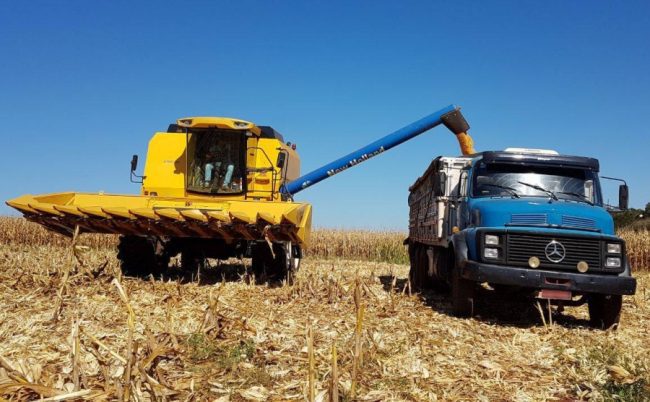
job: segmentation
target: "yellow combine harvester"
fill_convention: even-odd
[[[126,275],[143,275],[160,273],[168,267],[170,258],[180,253],[182,268],[195,269],[209,258],[251,257],[253,271],[259,277],[292,278],[309,238],[312,217],[310,204],[292,201],[294,194],[324,179],[362,162],[440,124],[444,124],[457,135],[464,153],[471,152],[471,140],[465,133],[469,127],[456,106],[449,106],[300,178],[300,159],[293,146],[272,128],[237,119],[217,117],[193,117],[180,119],[165,132],[156,132],[150,141],[143,176],[135,175],[138,159],[135,154],[131,163],[131,180],[142,183],[140,195],[119,195],[96,193],[60,193],[41,195],[25,195],[6,202],[12,207],[22,212],[26,218],[56,232],[71,236],[75,233],[119,233],[118,258]]]

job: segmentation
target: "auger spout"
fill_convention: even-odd
[[[461,113],[460,108],[454,105],[449,105],[402,128],[378,140],[296,179],[288,183],[280,190],[291,196],[327,178],[342,172],[417,136],[439,125],[443,124],[456,135],[463,155],[467,155],[475,153],[472,139],[467,133],[469,126]]]

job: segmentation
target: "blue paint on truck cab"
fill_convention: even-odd
[[[553,152],[530,154],[498,151],[482,153],[472,160],[466,171],[466,194],[459,206],[459,232],[455,236],[455,244],[463,240],[467,244],[459,254],[459,269],[463,278],[478,282],[570,291],[575,293],[630,294],[635,293],[636,281],[630,276],[630,267],[626,257],[624,241],[616,236],[612,217],[603,205],[598,174],[599,164],[594,158],[559,155]]]

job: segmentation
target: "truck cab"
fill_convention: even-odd
[[[625,242],[615,234],[613,220],[603,201],[597,160],[589,157],[561,155],[556,151],[514,148],[503,151],[492,151],[456,158],[440,157],[435,159],[424,174],[410,189],[409,255],[411,260],[411,283],[421,288],[444,282],[450,286],[454,313],[461,316],[472,314],[479,293],[475,292],[476,284],[484,283],[496,290],[515,287],[529,290],[539,297],[564,305],[588,304],[592,325],[609,328],[619,322],[623,295],[634,294],[636,286],[626,255]],[[621,204],[627,204],[627,186],[621,186]]]

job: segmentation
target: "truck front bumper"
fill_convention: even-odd
[[[472,281],[540,289],[549,289],[566,290],[581,293],[589,293],[631,295],[635,293],[636,287],[636,279],[630,276],[587,274],[551,271],[480,263],[475,261],[467,260],[461,267],[461,276]]]

